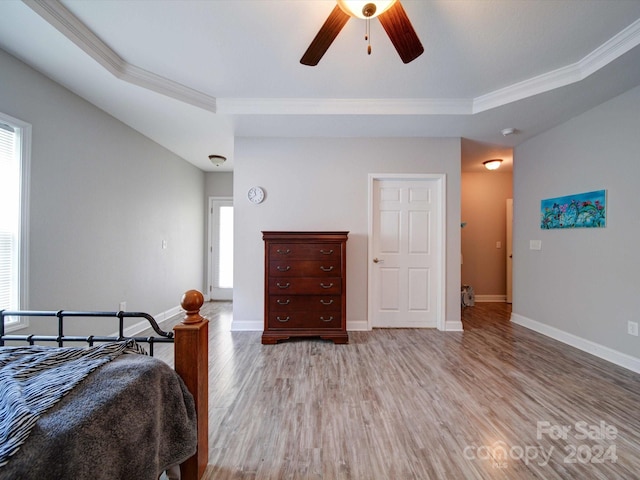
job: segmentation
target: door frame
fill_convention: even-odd
[[[207,266],[206,264],[207,272],[206,276],[207,278],[207,283],[206,292],[204,296],[206,301],[210,301],[212,298],[213,274],[212,275],[213,268],[213,264],[215,260],[213,249],[213,244],[214,240],[212,235],[213,219],[213,207],[215,202],[231,202],[233,206],[233,197],[223,196],[208,196],[208,203],[207,228]]]
[[[506,265],[506,303],[512,304],[512,285],[513,263],[513,198],[508,198],[506,201]]]
[[[441,253],[437,260],[439,272],[438,286],[436,297],[436,329],[441,330],[446,330],[445,314],[446,298],[446,174],[399,174],[381,173],[377,174],[369,173],[368,178],[368,242],[367,265],[367,279],[368,285],[367,289],[368,299],[367,330],[372,330],[373,294],[373,272],[372,265],[375,252],[373,252],[373,226],[374,182],[384,180],[411,180],[436,181],[440,195],[440,207],[436,221],[437,232],[435,242]]]

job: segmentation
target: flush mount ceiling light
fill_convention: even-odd
[[[507,136],[512,135],[516,133],[516,129],[514,128],[503,128],[505,129],[501,130],[501,134],[506,137]]]
[[[209,155],[208,157],[211,162],[216,166],[218,167],[224,164],[226,160],[226,157],[219,155]]]
[[[353,17],[362,18],[360,19],[374,18],[383,13],[393,5],[396,0],[374,1],[344,0],[337,0],[337,3],[344,12]]]
[[[501,159],[492,159],[483,162],[484,167],[488,170],[495,170],[499,168],[500,167],[503,160]]]

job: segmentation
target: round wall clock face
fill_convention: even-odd
[[[262,188],[257,186],[250,188],[248,192],[248,199],[252,202],[257,204],[262,202],[264,199],[264,192]]]

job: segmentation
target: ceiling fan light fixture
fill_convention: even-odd
[[[488,170],[495,170],[499,168],[500,167],[503,160],[501,159],[492,159],[483,162],[484,167]]]
[[[367,0],[369,1],[355,0],[337,0],[337,3],[344,12],[352,17],[363,19],[374,18],[389,9],[398,0],[381,0],[375,1]]]
[[[371,1],[337,0],[336,4],[300,60],[301,65],[316,66],[347,22],[353,17],[364,19],[366,26],[365,39],[368,43],[367,50],[370,54],[370,19],[376,17],[395,48],[403,63],[408,64],[424,53],[424,48],[421,43],[400,0]]]

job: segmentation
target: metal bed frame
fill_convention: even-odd
[[[126,312],[122,311],[112,312],[67,311],[63,310],[55,311],[22,311],[0,310],[0,346],[5,346],[6,341],[19,342],[27,342],[30,346],[38,342],[56,342],[59,347],[63,347],[65,342],[87,343],[90,347],[96,342],[108,342],[132,339],[139,343],[145,343],[149,345],[149,354],[153,357],[153,348],[155,343],[174,343],[174,332],[164,332],[151,315],[141,312]],[[100,336],[96,335],[82,336],[64,335],[64,317],[84,317],[117,318],[119,323],[118,336]],[[5,317],[57,317],[57,335],[39,335],[35,334],[19,335],[5,334],[5,327],[4,323]],[[159,336],[133,337],[124,335],[124,318],[142,318],[148,321],[149,325]]]

